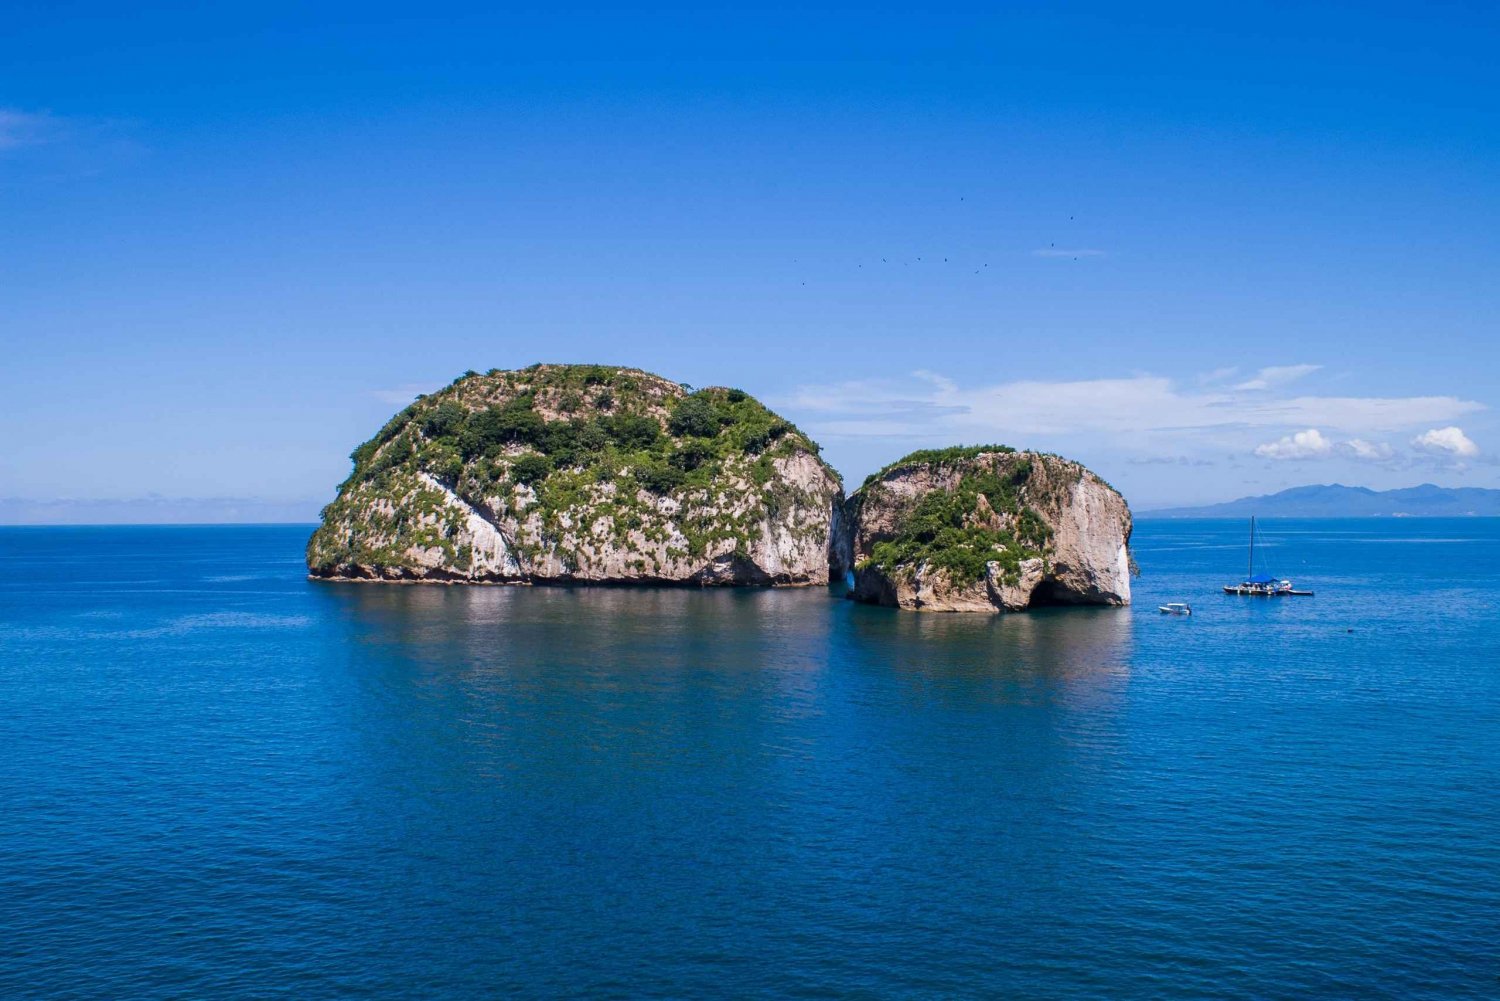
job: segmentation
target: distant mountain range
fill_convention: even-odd
[[[131,525],[285,523],[316,523],[319,504],[317,500],[273,500],[250,498],[173,498],[154,495],[140,498],[110,499],[54,499],[46,500],[0,497],[0,525]]]
[[[1333,484],[1297,487],[1268,495],[1244,498],[1214,505],[1156,510],[1142,513],[1153,517],[1198,518],[1269,516],[1312,518],[1329,517],[1423,517],[1500,516],[1500,490],[1479,488],[1446,488],[1430,484],[1384,491]]]

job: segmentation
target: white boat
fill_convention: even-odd
[[[1191,607],[1186,603],[1178,603],[1174,602],[1159,606],[1159,609],[1162,614],[1177,615],[1192,615]]]

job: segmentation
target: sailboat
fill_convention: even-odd
[[[1255,573],[1255,540],[1256,528],[1254,515],[1250,520],[1250,536],[1247,575],[1241,583],[1234,585],[1226,585],[1223,589],[1225,594],[1271,597],[1294,596],[1313,596],[1313,591],[1295,589],[1291,580],[1279,580],[1272,575]]]

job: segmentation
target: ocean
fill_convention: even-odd
[[[1318,594],[1274,601],[1220,595],[1244,570],[1244,523],[1141,520],[1133,544],[1142,571],[1130,609],[1051,609],[1002,617],[916,614],[854,605],[829,591],[391,586],[307,582],[301,560],[309,527],[0,528],[0,995],[6,998],[959,997],[1049,998],[1497,998],[1500,980],[1500,520],[1265,521],[1269,568]],[[1158,615],[1158,603],[1192,601],[1191,619]]]

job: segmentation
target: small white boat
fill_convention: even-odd
[[[1159,606],[1159,610],[1162,614],[1175,615],[1192,615],[1191,607],[1186,603],[1169,603]]]

